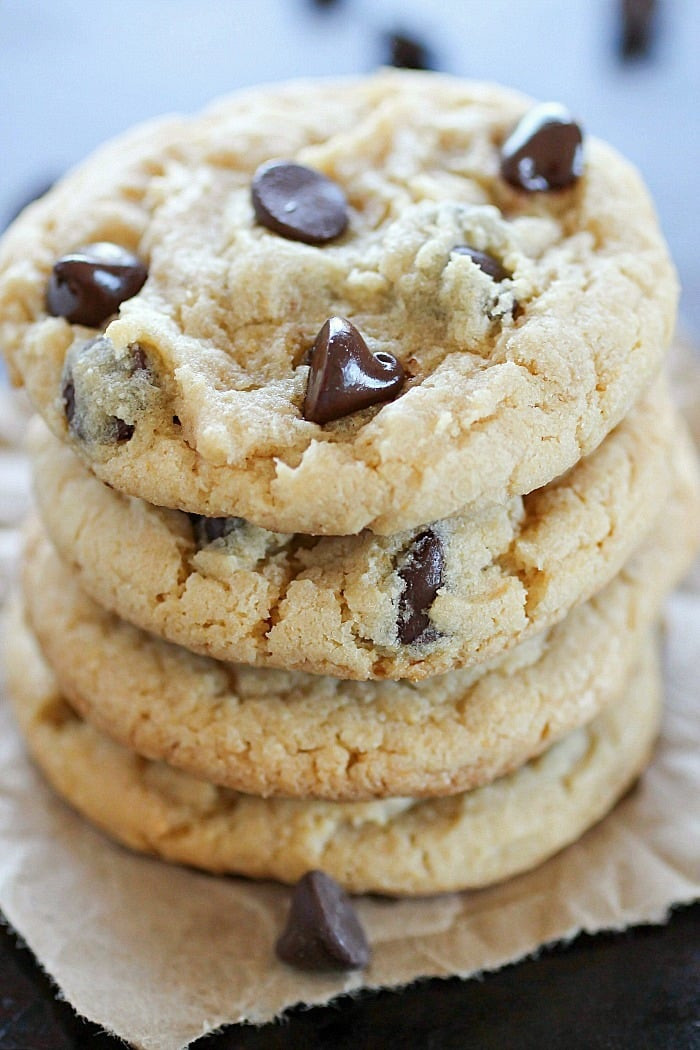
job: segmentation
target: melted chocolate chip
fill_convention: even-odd
[[[111,417],[113,424],[113,439],[115,443],[122,443],[130,440],[135,432],[135,425],[126,422],[118,417]]]
[[[132,344],[118,354],[110,339],[103,336],[84,342],[76,342],[67,353],[62,376],[61,395],[65,416],[72,434],[83,441],[101,444],[123,443],[131,439],[135,431],[135,421],[148,404],[156,401],[159,395],[157,382],[144,348],[138,344]]]
[[[444,565],[444,551],[440,538],[430,529],[418,536],[407,553],[398,574],[405,586],[399,598],[398,606],[397,629],[400,642],[405,645],[420,642],[434,641],[437,634],[431,623],[428,613],[442,584]]]
[[[427,45],[415,38],[403,33],[397,32],[388,36],[389,54],[388,64],[394,67],[421,70],[427,70],[435,68],[430,50]]]
[[[565,108],[555,103],[544,103],[533,108],[521,119],[501,148],[501,173],[504,179],[517,188],[530,192],[564,189],[574,183],[583,173],[583,134],[580,125],[573,120]]]
[[[86,435],[82,417],[76,410],[76,396],[75,383],[71,373],[67,370],[62,386],[61,392],[65,416],[71,432],[82,440]],[[135,426],[114,415],[106,415],[102,423],[101,434],[101,441],[106,444],[121,443],[130,440],[134,433]],[[93,344],[100,342],[100,340],[93,340],[84,345],[83,352],[88,354]]]
[[[370,950],[363,930],[349,897],[338,883],[322,871],[310,871],[298,882],[293,891],[287,924],[276,945],[276,953],[282,961],[298,969],[312,971],[357,969],[366,967],[370,959]]]
[[[359,331],[347,320],[337,316],[327,320],[319,332],[311,352],[309,381],[303,407],[304,419],[321,424],[338,419],[364,408],[390,400],[397,396],[405,379],[404,368],[394,356],[385,352],[372,354]]]
[[[122,302],[136,295],[146,281],[147,269],[138,257],[120,246],[107,242],[97,242],[62,257],[54,264],[47,290],[47,308],[52,315],[64,317],[71,323],[97,327],[116,311]]]
[[[655,0],[621,0],[620,5],[621,26],[620,51],[623,58],[638,58],[647,55],[651,49],[656,21],[657,4]]]
[[[469,256],[476,265],[496,282],[500,282],[511,276],[497,259],[486,253],[473,248],[467,245],[457,245],[451,251],[455,253]]]
[[[190,512],[188,516],[192,524],[194,534],[197,545],[200,549],[217,540],[225,537],[236,530],[241,526],[243,519],[236,517],[208,517]]]
[[[256,217],[259,223],[286,238],[316,245],[325,243],[343,234],[348,222],[348,211],[346,198],[340,186],[318,171],[292,162],[269,162],[259,167],[255,173],[252,184],[252,201]]]

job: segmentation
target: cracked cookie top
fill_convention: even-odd
[[[415,528],[464,508],[502,502],[547,483],[595,448],[650,383],[671,336],[677,295],[675,277],[645,189],[635,171],[608,146],[585,136],[558,106],[533,110],[531,101],[505,90],[433,74],[397,71],[355,80],[300,82],[239,93],[191,119],[171,119],[147,125],[108,145],[25,212],[5,237],[0,254],[0,336],[11,370],[57,435],[68,439],[96,473],[116,488],[154,503],[214,517],[236,515],[271,531],[342,535],[368,528],[382,535]]]

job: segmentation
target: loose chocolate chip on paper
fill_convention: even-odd
[[[47,308],[52,315],[63,317],[71,323],[97,327],[116,311],[122,302],[136,295],[146,280],[148,270],[136,255],[111,242],[96,242],[63,256],[54,264],[47,288]]]
[[[564,107],[554,103],[544,103],[533,108],[520,120],[501,148],[501,172],[504,179],[517,188],[530,192],[564,189],[574,183],[583,173],[583,134],[581,128]]]
[[[396,398],[405,379],[404,368],[394,356],[386,352],[372,353],[357,328],[345,318],[331,317],[323,325],[312,348],[309,379],[303,407],[304,419],[321,424],[338,419],[361,409]]]
[[[444,550],[440,538],[430,529],[418,536],[405,556],[398,573],[405,586],[398,601],[397,633],[401,644],[432,641],[437,635],[431,623],[428,613],[443,582],[444,562]]]
[[[453,253],[465,255],[469,256],[476,265],[496,282],[500,282],[510,276],[509,274],[498,260],[486,253],[473,248],[467,245],[456,245],[452,250]]]
[[[252,185],[252,204],[259,223],[286,238],[314,245],[322,244],[334,239],[345,231],[348,221],[348,208],[345,194],[339,185],[318,171],[293,162],[275,161],[262,164],[254,174]]]
[[[339,884],[324,872],[315,870],[304,875],[293,890],[287,924],[276,945],[276,953],[282,961],[296,968],[309,971],[328,970],[348,970],[366,968],[370,959],[370,951],[364,931],[348,896]]]
[[[218,539],[223,538],[235,531],[242,525],[243,519],[236,517],[208,517],[190,512],[188,516],[191,521],[196,542],[199,548],[204,547]]]

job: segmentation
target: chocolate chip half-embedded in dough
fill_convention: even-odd
[[[113,421],[113,440],[116,444],[128,441],[132,438],[135,431],[135,425],[126,422],[118,417],[112,417]]]
[[[476,265],[496,282],[500,282],[511,276],[498,260],[486,253],[478,250],[468,245],[456,245],[451,252],[469,256]]]
[[[117,310],[121,303],[137,294],[147,278],[147,268],[137,256],[118,245],[108,242],[96,242],[61,257],[54,265],[49,280],[46,299],[48,311],[53,315],[63,317],[72,323],[95,327],[100,325]]]
[[[503,178],[516,188],[531,192],[563,189],[574,183],[583,173],[583,134],[580,126],[563,106],[555,103],[544,103],[532,108],[518,123],[501,148],[501,171]]]
[[[304,419],[321,424],[338,419],[364,408],[390,400],[397,396],[405,379],[404,367],[394,356],[386,352],[372,353],[357,328],[345,318],[333,317],[327,320],[320,330],[311,352],[309,381],[303,406]]]
[[[441,540],[431,529],[418,536],[404,558],[398,574],[404,584],[398,603],[397,629],[399,641],[405,645],[417,642],[433,641],[437,634],[431,623],[428,613],[443,582],[444,560],[444,550]]]
[[[196,542],[199,548],[204,547],[218,539],[224,538],[232,532],[237,530],[243,523],[244,519],[237,517],[208,517],[190,512],[188,516],[191,521]]]
[[[75,414],[75,386],[72,378],[67,377],[63,383],[61,393],[65,416],[69,426],[72,424]]]
[[[345,194],[339,185],[318,171],[296,163],[279,161],[262,164],[255,172],[252,183],[252,201],[256,217],[259,223],[286,238],[315,245],[322,244],[334,239],[344,232],[348,222],[348,208]]]
[[[314,870],[304,875],[293,890],[287,924],[276,945],[276,953],[282,961],[298,969],[313,971],[324,970],[347,970],[365,968],[370,961],[370,951],[365,934],[348,895],[336,881],[322,871]]]

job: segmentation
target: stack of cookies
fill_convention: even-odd
[[[26,387],[38,413],[30,438],[39,518],[28,525],[20,598],[12,613],[8,647],[10,690],[30,751],[58,792],[111,835],[134,848],[206,869],[291,882],[319,868],[352,891],[410,895],[481,886],[529,868],[578,837],[616,802],[649,758],[658,723],[660,691],[655,635],[663,598],[689,565],[700,534],[700,494],[693,450],[669,398],[662,366],[675,321],[677,282],[647,194],[634,170],[609,147],[587,137],[562,106],[538,105],[502,89],[424,73],[387,72],[357,80],[297,83],[238,94],[192,119],[149,123],[107,146],[19,217],[0,253],[0,333],[12,376]]]

